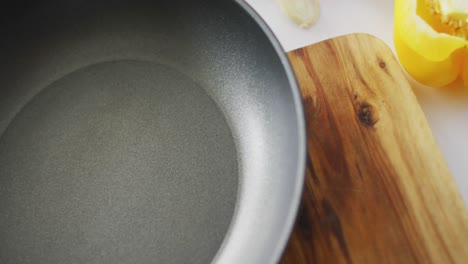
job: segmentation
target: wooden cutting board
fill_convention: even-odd
[[[415,96],[399,64],[391,51],[381,40],[367,34],[352,34],[329,40],[288,53],[301,88],[307,121],[308,153],[305,187],[296,224],[281,263],[301,264],[306,263],[434,263],[438,264],[457,263],[468,263],[468,217],[467,210]]]

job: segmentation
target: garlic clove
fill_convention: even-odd
[[[281,7],[284,12],[296,23],[301,27],[305,28],[309,28],[311,26],[316,22],[318,18],[320,13],[320,9],[319,5],[318,0],[278,0]]]

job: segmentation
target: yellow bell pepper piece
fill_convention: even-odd
[[[464,81],[464,85],[468,88],[468,9],[466,12],[465,0],[395,0],[394,41],[397,54],[401,64],[412,77],[425,85],[437,87],[445,86],[460,78]]]

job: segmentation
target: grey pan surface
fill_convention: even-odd
[[[128,1],[51,0],[47,1],[16,1],[14,5],[3,7],[0,16],[0,169],[0,263],[274,263],[278,261],[289,236],[296,213],[303,182],[305,154],[305,130],[299,93],[285,55],[267,27],[248,5],[241,1]]]

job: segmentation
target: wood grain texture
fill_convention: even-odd
[[[307,121],[308,141],[307,177],[296,225],[282,260],[283,264],[318,263],[468,263],[468,217],[467,210],[415,96],[401,68],[390,49],[380,39],[364,34],[352,34],[329,40],[288,53],[302,91]]]

